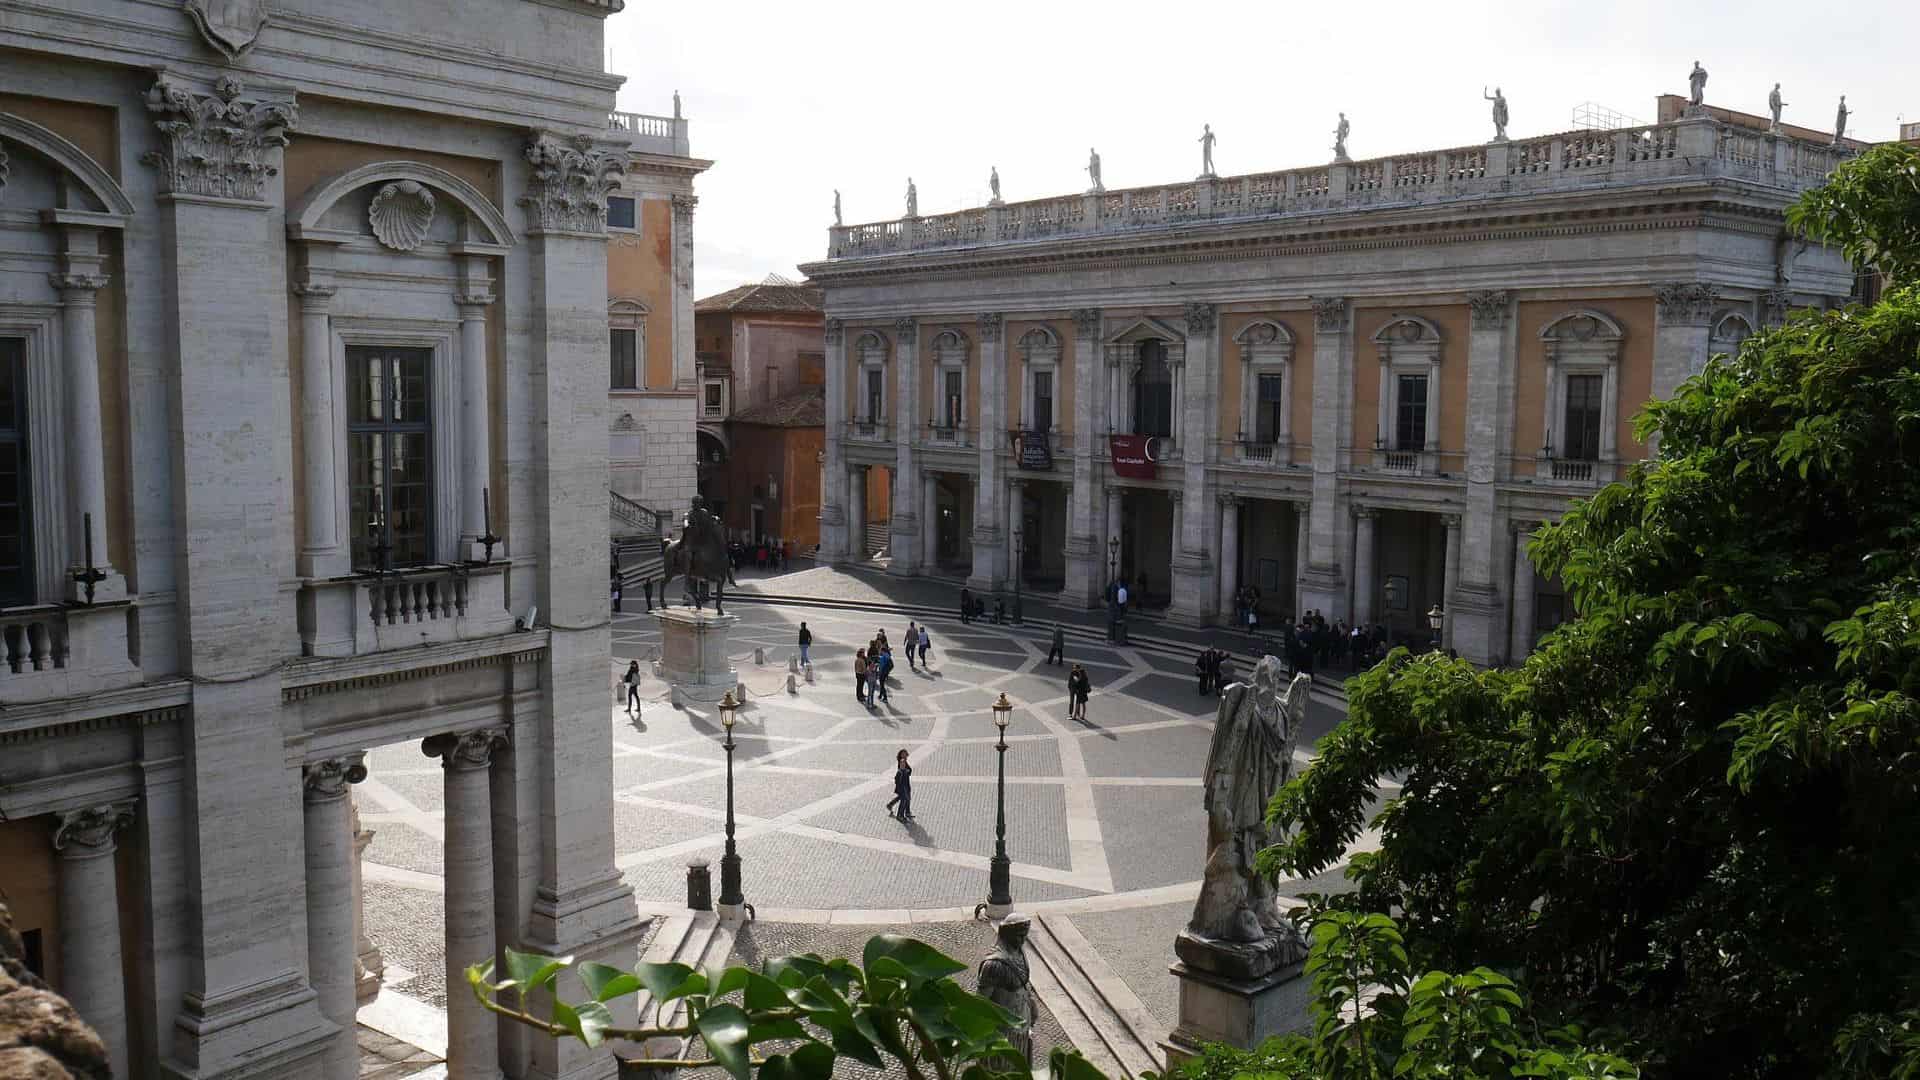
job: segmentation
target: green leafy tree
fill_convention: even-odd
[[[1790,215],[1797,229],[1878,265],[1894,284],[1874,307],[1805,315],[1755,337],[1639,417],[1641,437],[1660,432],[1661,453],[1536,535],[1532,555],[1542,572],[1562,577],[1577,613],[1516,670],[1479,671],[1464,663],[1398,653],[1349,684],[1349,718],[1322,743],[1320,760],[1276,795],[1269,818],[1293,834],[1262,857],[1270,871],[1307,875],[1334,865],[1364,828],[1377,781],[1391,776],[1402,788],[1377,814],[1380,850],[1352,858],[1352,910],[1397,913],[1414,965],[1459,971],[1485,964],[1524,985],[1542,1011],[1588,1027],[1618,1028],[1651,1077],[1862,1077],[1920,1075],[1920,843],[1920,304],[1920,153],[1881,146],[1844,166],[1827,189],[1807,195]],[[1459,1049],[1485,1040],[1469,1021],[1448,1021],[1425,1035]]]

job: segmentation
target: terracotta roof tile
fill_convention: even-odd
[[[816,313],[824,311],[824,297],[822,288],[812,285],[775,284],[761,282],[741,286],[697,301],[695,307],[696,313],[758,312]]]
[[[811,387],[768,402],[737,411],[729,418],[731,422],[777,427],[824,427],[825,387]]]

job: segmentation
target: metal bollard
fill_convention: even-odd
[[[814,684],[815,680],[813,665],[809,664],[805,666],[805,681],[810,685]]]
[[[796,677],[793,673],[789,672],[786,678],[786,691],[790,694],[797,693]]]
[[[689,860],[687,872],[687,905],[689,909],[697,911],[712,911],[711,877],[708,860],[703,858]]]
[[[685,698],[679,686],[676,685],[671,688],[670,695],[670,706],[675,709],[685,709]]]
[[[799,661],[797,656],[790,655],[789,659],[788,668],[789,672],[795,674],[799,673]]]
[[[756,666],[764,666],[765,662],[765,652],[763,647],[756,646],[753,655],[753,661]]]
[[[737,682],[735,689],[735,698],[738,703],[744,705],[747,700],[747,689],[744,682]]]

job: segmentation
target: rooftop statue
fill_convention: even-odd
[[[1001,192],[1000,180],[997,170],[997,166],[991,168],[989,182],[991,195],[989,205],[999,205],[1003,202]]]
[[[1333,148],[1335,162],[1349,162],[1346,141],[1350,131],[1350,125],[1343,111],[1339,115],[1339,122],[1334,132],[1335,140]]]
[[[839,189],[834,189],[834,222],[836,226],[842,226],[843,222],[841,193]]]
[[[1782,99],[1780,82],[1776,82],[1768,97],[1768,101],[1771,118],[1770,131],[1777,134],[1781,128],[1781,116],[1785,104]]]
[[[1491,96],[1487,95],[1483,86],[1483,99],[1492,102],[1492,119],[1496,129],[1495,142],[1508,142],[1507,127],[1509,120],[1508,103],[1499,87],[1495,87]]]
[[[1090,148],[1090,154],[1089,163],[1085,170],[1090,174],[1091,182],[1091,190],[1095,192],[1105,191],[1101,176],[1101,159],[1096,150]]]
[[[1704,89],[1708,79],[1708,73],[1697,59],[1689,76],[1690,92],[1690,109],[1699,109],[1704,107]]]
[[[1850,112],[1846,104],[1844,93],[1840,98],[1836,116],[1833,145],[1839,145],[1844,141],[1846,125]]]
[[[1203,169],[1200,178],[1212,178],[1216,176],[1213,160],[1213,148],[1217,137],[1211,132],[1210,124],[1205,124],[1203,134],[1200,139],[1203,155]]]
[[[906,218],[917,218],[917,187],[910,176],[906,193]]]

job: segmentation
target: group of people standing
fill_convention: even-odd
[[[895,664],[892,646],[883,629],[878,629],[866,647],[856,651],[853,667],[855,677],[856,699],[869,708],[874,706],[876,699],[881,702],[889,702],[888,681]],[[930,636],[926,629],[910,621],[902,639],[902,649],[911,669],[917,671],[928,667],[928,654],[931,647]],[[803,651],[811,644],[811,635],[802,623]]]
[[[1203,696],[1218,694],[1222,688],[1232,681],[1232,657],[1227,652],[1211,647],[1202,650],[1195,659],[1195,671],[1198,678],[1198,693]]]

